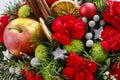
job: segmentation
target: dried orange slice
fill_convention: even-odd
[[[51,7],[51,11],[57,15],[57,16],[61,16],[67,14],[72,14],[76,16],[80,15],[79,14],[79,10],[80,6],[78,4],[71,0],[58,0],[60,1],[56,1]]]

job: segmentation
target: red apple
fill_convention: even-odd
[[[21,57],[22,55],[19,53],[22,52],[29,54],[33,53],[35,48],[37,47],[35,45],[34,47],[31,45],[37,44],[31,40],[35,38],[36,38],[40,40],[42,40],[43,36],[44,36],[43,33],[42,29],[39,23],[39,22],[36,21],[32,19],[28,18],[19,18],[15,19],[9,23],[5,29],[3,37],[4,39],[4,43],[6,47],[11,53],[17,57]]]

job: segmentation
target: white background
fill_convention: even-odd
[[[7,5],[9,1],[15,1],[13,0],[0,0],[0,14],[4,13],[3,12],[3,11]]]
[[[17,1],[18,1],[20,0],[0,0],[0,16],[3,12],[4,9],[5,11],[5,9],[9,3],[11,1],[13,3]]]

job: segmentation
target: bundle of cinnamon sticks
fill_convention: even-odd
[[[49,9],[50,9],[47,3],[46,4],[46,0],[26,0],[32,11],[38,20],[40,16],[41,17],[45,19],[49,16]]]

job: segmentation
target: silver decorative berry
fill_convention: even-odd
[[[102,20],[100,20],[99,24],[102,26],[106,25],[105,24],[105,22],[102,18]]]
[[[31,62],[30,62],[33,67],[36,67],[40,65],[39,59],[35,57],[31,59]]]
[[[91,21],[93,20],[89,21],[89,23],[88,23],[91,28],[95,27],[95,21]]]
[[[87,40],[86,45],[88,47],[92,47],[94,43],[93,40]]]
[[[90,39],[92,39],[93,35],[91,32],[87,32],[89,33],[86,33],[85,38],[89,40]]]
[[[96,22],[98,22],[100,19],[99,15],[94,15],[93,20]]]
[[[87,23],[87,18],[86,17],[82,17],[82,21],[85,23]]]

